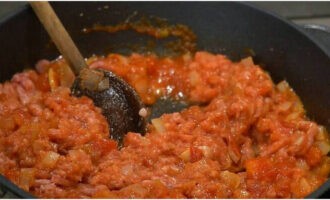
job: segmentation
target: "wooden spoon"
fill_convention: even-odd
[[[84,59],[76,46],[52,8],[48,2],[33,1],[29,3],[60,52],[68,63],[75,74],[76,78],[71,89],[72,94],[79,97],[83,95],[87,96],[93,100],[94,104],[102,109],[102,113],[106,118],[110,127],[110,138],[114,139],[121,142],[125,134],[130,131],[135,132],[144,133],[146,125],[145,118],[139,115],[139,111],[144,107],[141,101],[134,89],[123,80],[110,71],[98,70],[89,69]]]

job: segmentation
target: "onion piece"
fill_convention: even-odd
[[[242,63],[245,67],[254,66],[254,64],[253,60],[251,56],[247,57],[241,60],[241,65]]]
[[[74,81],[75,77],[74,73],[73,72],[69,66],[65,64],[66,65],[61,65],[59,69],[60,76],[59,78],[60,82],[60,86],[69,87],[71,87]]]
[[[100,58],[95,55],[92,56],[87,59],[86,58],[86,63],[87,65],[91,65],[91,64],[99,59]]]
[[[145,118],[145,116],[146,118],[148,114],[148,110],[146,108],[142,108],[139,110],[139,114],[140,116]]]
[[[197,86],[201,81],[200,82],[200,77],[199,73],[198,73],[195,71],[191,71],[189,74],[189,80],[191,85],[193,86]]]
[[[312,187],[311,186],[305,178],[301,178],[299,184],[301,191],[302,191],[307,194],[311,192]]]
[[[302,133],[298,133],[301,135],[294,141],[294,145],[299,146],[304,142],[305,138],[305,137]]]
[[[202,151],[205,158],[211,158],[212,156],[211,148],[207,146],[199,146],[198,149],[200,149]]]
[[[188,61],[192,60],[192,56],[190,52],[186,53],[182,56],[182,57],[184,61],[184,62],[188,62]]]
[[[315,143],[321,151],[323,155],[327,155],[329,153],[330,149],[330,144],[328,142],[324,141],[320,141]]]
[[[299,99],[295,102],[294,107],[294,111],[300,113],[305,113],[305,111],[302,103]]]
[[[319,131],[317,135],[316,136],[316,140],[321,141],[327,140],[328,138],[328,134],[325,128],[326,127],[320,126],[319,127]]]
[[[287,116],[286,116],[285,120],[287,121],[291,121],[297,119],[301,116],[301,113],[297,112],[294,112],[292,113]]]
[[[181,153],[179,157],[186,162],[190,162],[191,159],[191,155],[190,148],[187,148],[186,150]]]
[[[151,122],[152,124],[155,128],[158,133],[163,133],[165,131],[165,127],[163,122],[162,119],[158,118],[154,118],[156,119],[152,119]]]
[[[60,155],[55,152],[51,151],[48,151],[44,156],[41,162],[41,165],[44,167],[49,168],[53,168],[56,164],[57,160],[59,159]]]
[[[292,104],[292,103],[288,101],[286,102],[281,103],[278,107],[281,112],[283,112],[287,111],[291,108]]]
[[[226,170],[227,171],[222,171],[220,174],[220,178],[229,186],[231,187],[229,188],[233,188],[235,189],[239,187],[240,183],[240,179],[239,175],[236,174]]]
[[[233,162],[238,163],[239,159],[240,161],[241,155],[239,151],[235,149],[230,145],[228,148],[228,153],[232,161],[235,161]]]
[[[52,91],[54,91],[59,85],[59,81],[56,73],[54,69],[52,68],[51,67],[48,71],[48,79],[51,90]]]
[[[300,160],[297,160],[296,166],[301,169],[305,170],[309,170],[309,166],[306,161],[307,160],[302,159],[298,159]]]
[[[317,166],[317,171],[316,171],[319,176],[328,177],[330,173],[330,157],[325,157],[322,162],[320,166],[318,168]]]
[[[289,84],[288,85],[287,81],[284,80],[282,81],[276,85],[276,87],[280,92],[284,92],[290,89]]]
[[[35,168],[21,168],[19,178],[19,182],[20,188],[21,186],[24,190],[29,191],[30,186],[34,183],[35,177],[35,170],[36,172]]]

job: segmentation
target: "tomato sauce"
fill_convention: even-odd
[[[330,145],[327,130],[307,118],[300,100],[285,80],[275,85],[269,75],[249,58],[234,63],[222,55],[217,55],[206,52],[197,52],[193,55],[188,53],[182,56],[161,58],[154,55],[133,54],[129,56],[113,54],[103,57],[92,57],[87,60],[90,67],[110,70],[122,77],[135,88],[146,105],[152,105],[158,98],[168,97],[192,103],[192,106],[179,112],[164,115],[150,122],[146,136],[135,133],[128,133],[124,139],[123,149],[118,150],[116,142],[108,138],[109,127],[99,108],[94,106],[92,100],[86,97],[79,98],[71,96],[69,88],[74,76],[63,59],[48,61],[44,60],[38,63],[35,70],[28,70],[14,75],[11,80],[0,85],[0,172],[23,189],[39,197],[48,198],[302,198],[314,191],[327,180],[330,170]]]

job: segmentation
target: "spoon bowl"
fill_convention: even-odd
[[[119,142],[119,146],[121,146],[124,135],[129,132],[133,132],[144,133],[146,125],[144,117],[140,116],[139,112],[143,107],[143,105],[134,89],[128,85],[125,81],[118,77],[113,73],[108,71],[89,69],[84,59],[81,54],[54,11],[48,2],[29,2],[41,22],[58,49],[65,59],[76,76],[74,83],[71,89],[74,96],[80,97],[84,95],[92,99],[95,105],[101,108],[103,114],[108,121],[110,132],[110,138],[111,138]]]
[[[139,112],[144,106],[135,90],[123,80],[110,71],[98,70],[92,70],[92,73],[99,73],[103,75],[102,79],[94,80],[88,89],[86,86],[86,82],[90,81],[90,77],[86,77],[83,71],[75,80],[71,88],[71,93],[76,97],[85,96],[91,98],[96,106],[102,108],[102,113],[107,120],[110,127],[110,138],[119,141],[119,145],[121,145],[124,135],[128,132],[135,132],[143,134],[145,132],[146,122],[145,118],[139,115]],[[91,85],[99,83],[98,86],[91,86]]]

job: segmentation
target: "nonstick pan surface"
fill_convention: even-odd
[[[247,49],[252,49],[255,55],[254,60],[269,71],[274,81],[287,80],[302,100],[309,117],[330,129],[330,53],[325,51],[325,47],[304,33],[294,25],[270,13],[255,8],[245,3],[229,2],[57,2],[52,4],[61,19],[85,57],[95,54],[102,55],[110,51],[125,53],[130,51],[122,46],[126,43],[142,45],[150,38],[130,32],[113,35],[102,33],[83,34],[82,30],[95,24],[109,25],[122,22],[134,13],[165,18],[172,24],[180,23],[189,26],[197,36],[197,49],[224,54],[232,59],[237,60],[248,55]],[[50,44],[50,40],[30,8],[25,7],[0,22],[0,30],[1,46],[0,51],[1,81],[9,80],[13,75],[27,67],[34,66],[37,60],[44,58],[53,59],[59,56],[54,46]],[[11,191],[18,197],[32,197],[27,194],[19,191],[0,176],[0,185]],[[326,191],[330,188],[329,180],[318,190],[310,196],[315,198],[326,195]]]

